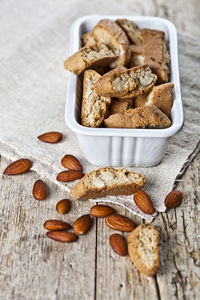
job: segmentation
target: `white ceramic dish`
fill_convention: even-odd
[[[126,166],[149,167],[158,164],[162,159],[167,147],[169,137],[174,135],[181,130],[184,121],[182,101],[181,97],[178,63],[177,34],[175,26],[169,21],[165,19],[156,17],[138,16],[134,17],[130,16],[104,16],[85,16],[78,19],[72,23],[70,31],[69,48],[69,55],[71,55],[81,47],[81,35],[92,30],[100,19],[107,18],[114,20],[118,18],[126,18],[133,21],[141,28],[148,28],[161,30],[165,32],[169,45],[171,61],[171,80],[174,84],[174,99],[171,116],[172,116],[172,126],[165,129],[132,129],[98,128],[90,128],[80,125],[81,98],[82,90],[82,83],[80,78],[69,72],[68,73],[68,79],[65,118],[68,127],[76,134],[79,141],[80,147],[86,159],[91,163],[95,165],[106,166]]]

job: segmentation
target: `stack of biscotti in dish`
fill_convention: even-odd
[[[163,129],[171,126],[171,111],[173,103],[173,83],[169,82],[170,78],[170,59],[167,41],[165,37],[165,32],[159,30],[146,28],[140,28],[130,20],[124,19],[118,19],[115,21],[108,19],[103,19],[98,22],[91,32],[84,33],[81,38],[82,48],[70,57],[64,63],[65,69],[72,72],[77,75],[83,73],[83,87],[81,111],[81,125],[94,128],[104,127],[115,128],[138,128]]]

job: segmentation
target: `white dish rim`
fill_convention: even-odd
[[[183,127],[184,121],[183,105],[181,95],[178,62],[178,56],[177,33],[175,26],[172,22],[164,18],[148,16],[134,16],[108,15],[86,15],[75,20],[70,27],[69,48],[69,56],[78,50],[80,46],[80,26],[85,22],[94,19],[97,23],[100,19],[107,18],[113,19],[122,18],[126,18],[136,22],[144,20],[151,22],[159,22],[167,26],[169,33],[171,65],[171,73],[173,73],[174,93],[174,101],[172,115],[172,124],[169,128],[163,129],[131,129],[109,128],[91,128],[80,125],[76,120],[75,116],[76,104],[76,92],[77,76],[68,71],[67,93],[66,97],[65,120],[70,129],[78,134],[94,136],[118,136],[131,137],[164,138],[170,137],[176,134]]]

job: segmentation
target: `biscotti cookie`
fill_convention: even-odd
[[[83,97],[82,104],[81,117],[82,125],[84,126],[96,128],[94,127],[100,127],[108,111],[108,107],[111,102],[111,98],[109,97],[103,97],[98,95],[95,91],[93,85],[101,76],[96,72],[92,70],[88,70],[84,72],[83,89]]]
[[[122,102],[128,102],[129,103],[129,107],[130,109],[133,105],[133,102],[134,98],[132,97],[128,98],[112,98],[115,100]]]
[[[121,70],[117,72],[112,72],[114,71],[109,72],[104,75],[96,82],[94,86],[97,93],[103,96],[118,97],[134,97],[142,93],[146,93],[152,89],[156,81],[157,77],[151,70],[148,65],[139,66],[129,69],[125,70]]]
[[[174,84],[172,83],[167,83],[162,85],[154,86],[154,87],[151,93],[148,95],[147,100],[145,104],[145,106],[151,105],[155,105],[156,106],[164,113],[170,118],[171,116],[171,110],[173,102],[173,90]]]
[[[85,70],[89,68],[93,68],[101,66],[106,66],[113,62],[117,57],[106,45],[100,44],[94,44],[96,45],[86,46],[82,48],[66,60],[65,59],[64,65],[65,69],[74,73],[75,74],[79,75],[80,74]]]
[[[110,115],[118,113],[122,113],[126,110],[130,108],[131,108],[131,107],[128,101],[121,101],[112,99],[111,102],[111,104],[109,108]]]
[[[145,106],[145,104],[147,100],[147,98],[149,94],[148,93],[146,94],[139,95],[136,97],[135,98],[133,106],[134,108],[141,107]]]
[[[112,195],[129,195],[133,194],[136,190],[141,188],[145,185],[146,181],[145,177],[140,174],[137,174],[131,171],[127,171],[126,169],[115,169],[111,167],[106,167],[104,168],[100,168],[97,170],[92,171],[87,174],[72,188],[70,192],[73,197],[77,200],[82,200],[93,199],[105,196]]]
[[[141,272],[148,276],[152,276],[156,274],[159,268],[159,233],[155,227],[148,225],[144,225],[144,224],[139,226],[135,229],[129,234],[127,239],[128,241],[128,252],[131,259],[136,268]]]
[[[130,67],[132,67],[144,64],[143,48],[142,46],[130,45],[131,54],[131,58],[129,64]]]
[[[96,44],[96,42],[93,36],[92,32],[88,32],[88,33],[83,34],[81,38],[83,45],[84,46],[88,46]]]
[[[165,83],[167,84],[163,84],[156,86],[154,86],[152,91],[147,95],[141,95],[136,97],[134,103],[136,108],[137,107],[153,105],[157,106],[158,108],[170,118],[171,116],[171,110],[173,102],[173,90],[174,84],[172,83]]]
[[[137,26],[137,25],[130,21],[126,19],[117,19],[116,22],[125,32],[128,37],[129,38],[131,42],[138,46],[142,46],[142,35],[141,31]]]
[[[171,122],[168,117],[155,106],[143,106],[145,107],[140,107],[133,109],[129,109],[125,111],[122,113],[111,115],[106,119],[104,120],[104,124],[106,127],[113,128],[158,128],[156,129],[166,128],[170,126]]]
[[[163,31],[148,29],[144,28],[142,31],[143,38],[144,56],[144,62],[148,64],[152,70],[158,77],[160,82],[168,82],[169,80],[170,70],[169,72],[170,57],[167,48],[167,43],[165,38],[165,34]]]
[[[96,41],[102,43],[106,44],[110,49],[112,49],[116,56],[118,56],[118,60],[117,58],[110,66],[114,68],[121,65],[123,66],[127,65],[130,59],[130,55],[129,42],[127,37],[123,30],[116,23],[111,20],[107,19],[103,19],[94,27],[93,31],[93,35]]]

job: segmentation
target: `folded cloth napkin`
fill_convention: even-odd
[[[45,15],[45,9],[41,10],[44,14],[44,21],[38,26],[36,31],[28,35],[20,36],[20,30],[18,36],[10,33],[11,28],[15,33],[15,20],[7,25],[3,19],[1,22],[4,29],[4,45],[1,57],[0,84],[0,101],[1,105],[0,114],[0,152],[2,156],[12,160],[22,157],[26,157],[34,160],[32,169],[39,173],[40,178],[47,178],[57,184],[68,193],[74,182],[67,184],[62,184],[56,181],[56,175],[63,170],[59,160],[66,154],[74,154],[83,165],[85,173],[96,168],[85,160],[81,152],[75,135],[66,125],[64,119],[66,84],[67,77],[63,67],[63,61],[67,57],[68,29],[70,23],[77,15],[75,8],[79,1],[75,1],[68,9],[67,18],[65,12],[60,6],[56,12],[52,9],[51,15]],[[164,199],[178,181],[188,165],[200,149],[199,136],[200,131],[199,114],[199,103],[198,98],[200,90],[197,80],[200,67],[200,41],[183,34],[179,34],[179,57],[181,76],[182,95],[184,103],[185,119],[185,125],[182,131],[170,140],[168,149],[161,163],[157,166],[150,168],[129,168],[142,174],[148,179],[145,189],[150,196],[157,211],[165,211]],[[136,207],[132,196],[111,197],[99,198],[91,201],[98,202],[109,202],[123,206],[132,212],[151,222],[154,217],[145,214]],[[58,144],[46,144],[39,141],[36,136],[48,131],[61,131],[64,135],[64,140]],[[13,41],[6,41],[8,29],[8,37],[13,36]],[[25,22],[25,17],[21,17],[20,22]],[[7,44],[9,51],[5,50]],[[61,1],[63,8],[65,3]],[[110,9],[107,13],[113,13]],[[14,9],[13,14],[18,13]]]

